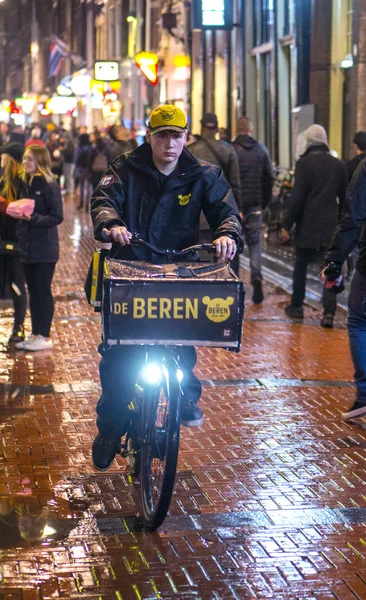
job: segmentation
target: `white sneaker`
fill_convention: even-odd
[[[36,335],[31,334],[24,340],[15,344],[15,348],[20,349],[24,349],[25,345],[26,344],[27,344],[37,337]]]
[[[36,336],[34,336],[34,338],[28,342],[28,340],[24,345],[24,349],[30,351],[39,351],[41,350],[52,349],[53,343],[52,345],[52,341],[50,338],[48,339],[40,335]]]

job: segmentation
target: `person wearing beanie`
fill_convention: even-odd
[[[22,263],[20,259],[16,219],[6,214],[6,208],[12,202],[25,197],[24,171],[22,165],[22,159],[24,151],[24,145],[19,142],[10,142],[4,146],[0,148],[1,166],[4,171],[0,181],[0,249],[1,271],[10,284],[11,293],[14,309],[14,320],[12,332],[9,338],[9,345],[24,341],[24,323],[27,305],[25,277]]]
[[[303,304],[305,297],[307,270],[309,263],[323,264],[325,252],[329,246],[338,222],[341,215],[348,183],[346,169],[344,163],[330,154],[326,131],[321,125],[313,124],[302,135],[303,152],[296,165],[294,187],[286,217],[283,224],[282,235],[283,241],[289,240],[292,228],[295,224],[295,262],[293,274],[293,290],[290,304],[285,307],[285,314],[294,319],[304,319]],[[336,310],[336,295],[325,289],[322,299],[323,315],[320,323],[322,327],[333,328],[333,321]]]
[[[242,246],[240,218],[232,191],[220,168],[212,164],[197,160],[185,147],[188,133],[187,117],[181,109],[174,105],[160,105],[152,111],[146,133],[146,142],[133,151],[121,155],[111,163],[94,192],[91,201],[91,215],[96,239],[105,241],[106,237],[112,242],[111,255],[116,258],[154,262],[153,255],[143,247],[129,244],[133,233],[137,233],[156,247],[180,250],[198,243],[200,230],[200,214],[203,210],[213,234],[213,242],[218,260],[232,260],[238,247]],[[93,462],[96,469],[104,471],[109,468],[119,447],[121,437],[128,429],[130,413],[128,407],[134,390],[134,377],[144,359],[144,346],[125,345],[110,346],[106,343],[99,348],[101,354],[100,373],[102,393],[97,406],[97,425],[99,432],[94,441],[92,449]],[[196,362],[196,352],[194,347],[182,346],[181,355],[184,373],[182,384],[184,394],[181,405],[181,423],[187,426],[199,426],[203,420],[203,415],[198,403],[201,393],[201,383],[193,372]],[[159,257],[159,261],[168,262],[168,258]]]

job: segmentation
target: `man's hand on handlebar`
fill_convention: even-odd
[[[216,256],[220,262],[224,262],[233,259],[236,253],[237,248],[236,243],[233,239],[227,236],[222,236],[212,241],[216,249]]]
[[[130,245],[130,241],[133,235],[128,231],[126,227],[122,226],[114,226],[109,230],[105,228],[101,231],[104,235],[113,239],[113,241],[119,243],[121,246]]]

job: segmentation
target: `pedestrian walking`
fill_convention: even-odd
[[[19,245],[16,230],[17,220],[5,213],[7,206],[12,202],[24,197],[25,193],[24,171],[22,165],[22,160],[24,149],[24,145],[18,142],[11,142],[0,148],[1,160],[1,166],[3,170],[3,175],[0,180],[0,251],[3,276],[9,279],[14,310],[14,320],[12,332],[9,339],[9,344],[24,341],[24,322],[26,313],[27,301],[24,271],[19,252]]]
[[[112,159],[107,143],[99,134],[95,134],[95,142],[92,147],[89,154],[88,158],[88,162],[89,176],[93,191],[99,183],[102,176],[107,169]]]
[[[91,150],[91,146],[89,136],[87,133],[82,133],[79,137],[79,145],[76,147],[74,156],[75,172],[78,184],[79,192],[79,202],[78,209],[81,210],[84,208],[88,211],[89,207],[90,186],[89,177],[89,154]]]
[[[343,414],[343,418],[350,419],[366,415],[366,158],[364,158],[355,172],[347,192],[345,208],[342,218],[337,227],[329,248],[324,256],[326,264],[333,262],[337,265],[340,273],[342,264],[359,241],[360,251],[352,280],[348,298],[348,315],[347,324],[350,348],[355,372],[356,397],[352,406]],[[336,282],[329,282],[325,284],[330,288],[334,286]]]
[[[25,275],[29,296],[32,330],[31,335],[22,342],[16,344],[16,348],[34,351],[52,349],[52,340],[50,334],[54,311],[54,303],[51,286],[56,264],[59,258],[59,241],[57,227],[63,220],[63,204],[59,186],[51,170],[51,163],[49,154],[46,149],[37,145],[27,147],[23,157],[23,164],[25,172],[26,190],[26,197],[35,200],[35,207],[32,215],[24,214],[18,225],[18,231],[21,261],[23,262]]]
[[[347,175],[344,163],[330,154],[326,131],[322,126],[316,124],[309,127],[305,132],[305,151],[296,164],[294,186],[287,213],[282,230],[282,239],[286,242],[290,237],[290,233],[294,224],[296,225],[295,236],[295,262],[293,275],[291,303],[284,308],[287,316],[297,319],[304,319],[303,304],[305,296],[307,270],[310,263],[323,264],[325,250],[329,245],[341,214],[347,187]],[[322,300],[323,314],[320,325],[332,329],[334,316],[336,311],[336,295],[325,290]]]
[[[213,164],[222,169],[224,176],[232,188],[235,200],[240,211],[240,179],[238,162],[236,154],[231,145],[221,140],[216,140],[216,136],[218,132],[218,120],[216,115],[212,113],[206,113],[201,120],[201,134],[199,139],[189,144],[188,149],[196,158]],[[212,242],[213,236],[211,229],[203,212],[201,212],[200,221],[200,243]],[[235,271],[238,272],[238,260]]]
[[[187,136],[187,118],[183,111],[173,105],[161,105],[152,111],[146,135],[147,141],[131,153],[122,155],[112,163],[93,194],[91,210],[95,237],[100,240],[103,234],[110,237],[113,256],[121,259],[154,261],[150,252],[139,246],[130,246],[131,232],[138,232],[142,238],[159,247],[179,250],[197,243],[199,236],[199,219],[202,208],[213,230],[217,257],[221,260],[232,259],[241,240],[241,230],[238,212],[232,191],[220,168],[208,163],[201,163],[184,147]],[[97,424],[99,432],[93,444],[93,465],[100,470],[108,469],[118,449],[121,437],[127,430],[129,419],[128,405],[132,397],[135,372],[139,368],[144,352],[142,346],[126,346],[100,347],[102,357],[100,368],[102,394],[97,406]],[[185,394],[181,407],[181,422],[186,425],[201,425],[204,416],[198,404],[201,393],[201,383],[192,372],[196,362],[196,353],[194,347],[182,347],[182,358],[186,366],[182,383]]]
[[[73,142],[69,134],[65,133],[60,138],[60,148],[62,156],[63,168],[63,173],[65,180],[65,184],[64,182],[66,193],[72,195],[74,192],[74,154],[75,150]]]
[[[269,153],[266,147],[252,137],[253,129],[252,121],[248,117],[244,116],[238,120],[236,130],[237,135],[232,144],[237,154],[239,167],[241,192],[240,205],[244,239],[248,247],[251,282],[253,289],[252,302],[259,305],[263,300],[262,280],[261,235],[263,216],[263,211],[269,203],[272,194],[273,174]]]
[[[366,131],[358,131],[354,136],[353,140],[353,144],[355,152],[355,156],[350,160],[346,162],[346,166],[348,178],[349,183],[353,176],[353,175],[361,161],[366,157]]]
[[[112,141],[112,146],[111,150],[113,159],[117,158],[121,154],[126,152],[130,152],[134,150],[138,147],[136,140],[131,137],[131,131],[127,128],[117,124],[113,124],[109,131],[109,135]]]

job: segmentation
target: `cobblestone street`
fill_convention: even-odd
[[[84,598],[89,600],[212,599],[311,600],[366,600],[366,470],[366,420],[344,424],[340,413],[354,401],[353,370],[349,352],[344,311],[339,311],[333,331],[319,327],[321,312],[314,303],[305,307],[304,323],[293,323],[282,312],[289,299],[288,292],[266,280],[264,305],[253,305],[247,270],[240,271],[247,290],[242,352],[238,355],[219,349],[199,348],[196,373],[204,383],[201,405],[206,419],[200,428],[183,428],[176,486],[169,515],[160,530],[150,534],[139,529],[140,506],[139,483],[129,475],[125,459],[118,457],[107,474],[94,471],[91,460],[91,444],[96,434],[95,407],[100,392],[97,348],[100,338],[100,317],[88,306],[83,293],[83,283],[94,245],[88,214],[76,210],[76,201],[65,199],[66,218],[60,229],[62,247],[54,281],[56,307],[52,352],[7,352],[7,342],[12,324],[12,309],[1,307],[0,354],[0,600],[34,600]],[[39,541],[30,541],[37,529],[45,533]]]

